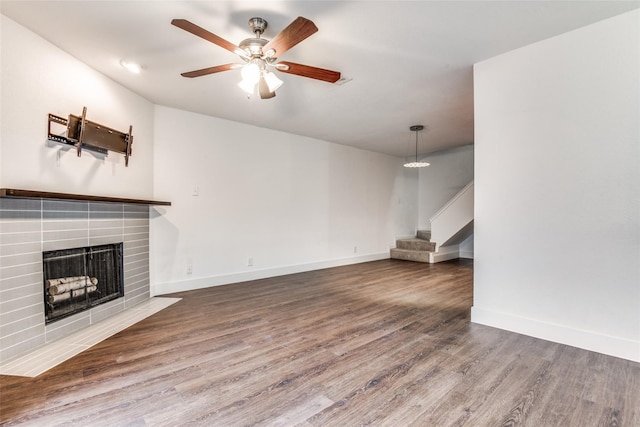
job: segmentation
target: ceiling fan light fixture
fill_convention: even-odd
[[[261,72],[260,66],[253,61],[252,61],[246,65],[242,68],[241,73],[242,79],[248,83],[254,84],[258,82]]]
[[[251,95],[255,92],[256,82],[252,82],[242,79],[238,84],[238,86],[248,94]]]
[[[241,71],[241,75],[242,79],[238,85],[238,86],[250,95],[254,93],[256,85],[260,79],[261,73],[261,68],[256,62],[256,60],[252,60],[252,61],[242,67]]]
[[[415,148],[415,161],[406,162],[403,166],[409,168],[417,168],[426,167],[430,165],[430,163],[422,161],[418,161],[418,132],[424,129],[424,125],[414,125],[410,127],[410,131],[415,132],[416,137]]]
[[[267,71],[265,72],[264,73],[264,78],[268,86],[270,92],[275,92],[283,83],[273,72]]]

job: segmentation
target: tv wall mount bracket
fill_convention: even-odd
[[[78,116],[70,114],[67,119],[51,114],[48,117],[48,139],[60,143],[76,147],[78,157],[80,157],[83,149],[85,149],[107,155],[109,150],[125,155],[125,166],[128,166],[129,158],[132,153],[133,136],[132,133],[132,126],[129,126],[128,133],[121,132],[86,119],[87,107],[83,107],[82,115]],[[52,129],[52,124],[66,126],[66,130],[65,135],[55,134]]]

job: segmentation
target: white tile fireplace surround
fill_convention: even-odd
[[[46,344],[51,343],[102,320],[113,316],[150,298],[149,259],[149,205],[124,203],[10,198],[2,197],[0,201],[0,362],[22,355]],[[43,293],[43,277],[42,252],[57,249],[65,249],[123,242],[124,252],[124,296],[49,324],[45,324]]]

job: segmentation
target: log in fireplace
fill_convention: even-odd
[[[43,253],[44,301],[46,323],[50,323],[63,318],[115,299],[124,296],[123,263],[123,243],[116,243],[94,246],[48,251]]]

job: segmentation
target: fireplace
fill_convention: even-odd
[[[119,243],[49,251],[43,252],[44,303],[45,315],[45,320],[47,324],[90,308],[124,296],[123,263],[123,243]]]
[[[150,205],[170,206],[169,202],[39,192],[0,188],[0,363],[22,355],[114,316],[149,299],[150,294],[149,249]],[[45,287],[44,274],[51,278],[91,276],[96,278],[98,284],[116,283],[116,290],[108,289],[97,294],[89,287],[89,309],[73,314],[65,313],[55,321],[50,321],[45,309],[43,291]],[[66,255],[59,251],[104,245],[116,245],[115,268],[119,275],[115,281],[103,278],[98,274],[81,271],[68,273],[45,273],[44,251]],[[69,295],[68,307],[59,303],[53,310],[69,309],[73,311],[83,295]]]

